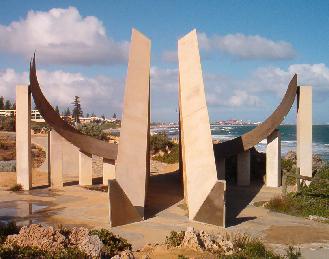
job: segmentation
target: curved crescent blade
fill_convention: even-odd
[[[222,143],[214,144],[214,152],[216,157],[222,158],[226,158],[248,150],[256,145],[261,141],[269,136],[281,123],[290,110],[294,102],[297,91],[297,74],[295,74],[289,83],[288,88],[281,102],[277,107],[275,111],[262,123],[252,130],[239,137]]]
[[[77,147],[82,151],[89,154],[94,154],[112,161],[114,163],[117,157],[118,144],[108,143],[83,134],[76,129],[70,125],[60,117],[47,100],[42,92],[38,82],[36,73],[35,54],[32,61],[30,64],[30,87],[35,104],[37,108],[47,123],[56,131],[63,137]]]

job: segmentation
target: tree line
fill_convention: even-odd
[[[0,110],[15,110],[16,108],[16,104],[15,102],[13,103],[12,104],[10,100],[5,100],[5,99],[2,95],[0,98]]]

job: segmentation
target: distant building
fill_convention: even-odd
[[[37,122],[45,122],[45,121],[42,116],[38,110],[31,110],[31,120]],[[11,117],[16,116],[16,110],[0,110],[0,117]]]

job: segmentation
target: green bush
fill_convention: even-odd
[[[185,232],[183,231],[178,232],[174,231],[171,231],[169,236],[166,237],[165,244],[169,246],[170,247],[176,247],[180,246],[184,238]]]
[[[89,234],[92,235],[97,235],[100,239],[104,245],[102,252],[102,258],[110,258],[120,253],[121,251],[130,250],[132,249],[132,246],[124,239],[120,237],[116,236],[111,232],[105,229],[102,229],[98,230],[91,230]]]
[[[15,222],[10,222],[6,224],[0,224],[0,244],[2,244],[4,242],[8,235],[18,234],[20,229],[21,228],[17,226]],[[0,258],[2,258],[1,256]]]

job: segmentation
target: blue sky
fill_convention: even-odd
[[[329,3],[325,1],[7,1],[1,1],[0,18],[0,95],[13,99],[15,86],[19,83],[27,83],[27,72],[29,57],[37,50],[38,73],[41,85],[52,104],[58,104],[62,110],[69,105],[75,94],[81,96],[82,106],[85,112],[109,115],[121,113],[122,101],[131,28],[135,27],[152,39],[151,75],[152,121],[175,121],[177,117],[177,40],[195,27],[198,32],[202,65],[209,112],[212,121],[233,118],[257,121],[263,121],[279,103],[293,73],[299,74],[299,85],[312,85],[314,106],[313,115],[314,124],[329,122],[328,112],[329,102],[329,35],[327,31],[329,27]],[[287,118],[287,122],[295,122],[295,110],[293,109]]]

